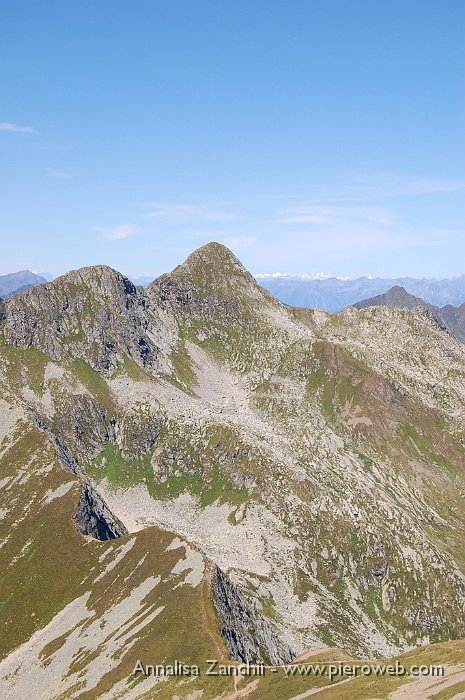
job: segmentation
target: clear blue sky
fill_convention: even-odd
[[[461,0],[79,0],[2,0],[0,11],[0,274],[25,268],[57,274],[83,265],[106,263],[128,274],[156,275],[177,265],[192,250],[212,239],[226,243],[253,272],[283,271],[451,277],[465,272],[465,2]]]

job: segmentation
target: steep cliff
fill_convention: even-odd
[[[290,662],[294,656],[292,649],[281,641],[269,621],[256,611],[240,590],[220,569],[216,566],[213,582],[213,598],[221,623],[221,634],[225,640],[232,659],[246,663],[277,665]]]
[[[114,518],[104,501],[89,483],[85,483],[82,489],[78,506],[74,516],[75,523],[78,530],[82,534],[90,536],[98,540],[107,540],[116,539],[128,533],[124,525]]]

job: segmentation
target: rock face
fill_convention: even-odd
[[[86,360],[92,368],[109,376],[126,355],[142,367],[161,370],[166,369],[163,347],[170,344],[171,330],[160,312],[151,308],[146,293],[120,274],[104,266],[98,266],[69,273],[51,283],[42,285],[6,302],[7,311],[4,332],[7,342],[20,348],[38,347],[52,359],[59,360],[78,356]]]
[[[148,405],[141,407],[135,407],[134,410],[125,412],[121,419],[115,422],[115,442],[121,450],[122,457],[126,460],[130,460],[139,459],[151,452],[156,444],[161,429],[162,421],[161,416],[156,414]],[[107,432],[108,437],[107,440],[111,439]]]
[[[159,304],[166,305],[175,314],[188,322],[200,320],[226,325],[235,324],[250,328],[257,316],[271,309],[277,313],[285,311],[283,305],[257,284],[252,276],[229,250],[217,243],[211,243],[192,253],[183,264],[174,269],[171,273],[162,275],[147,288],[148,293]]]
[[[465,532],[464,442],[465,390],[465,347],[442,328],[427,309],[406,309],[375,306],[360,310],[351,307],[336,316],[323,312],[285,307],[258,286],[236,258],[222,246],[213,243],[195,252],[186,262],[142,291],[110,268],[86,268],[7,300],[0,338],[0,380],[2,388],[33,414],[43,433],[54,443],[63,465],[93,487],[84,489],[78,518],[83,531],[100,537],[117,534],[119,520],[132,533],[143,533],[160,526],[191,543],[226,574],[215,579],[225,638],[238,659],[254,651],[253,639],[260,638],[261,658],[286,658],[288,648],[299,652],[331,644],[368,657],[392,655],[417,644],[464,636],[465,570],[462,557]],[[231,621],[240,610],[244,615],[239,631]]]
[[[278,665],[289,662],[294,658],[294,654],[290,647],[283,643],[279,638],[270,623],[255,610],[236,585],[231,582],[217,566],[216,566],[213,583],[213,598],[221,623],[221,634],[225,640],[232,659],[246,663],[260,663]]]
[[[128,533],[127,528],[112,515],[104,501],[90,484],[86,483],[83,487],[78,507],[74,516],[77,529],[83,534],[99,540],[107,540],[116,539]]]
[[[92,396],[84,395],[76,397],[70,406],[66,404],[62,407],[58,407],[51,424],[52,432],[61,445],[68,445],[77,464],[82,465],[90,461],[98,455],[109,441],[114,441],[114,420],[103,406],[99,405]]]

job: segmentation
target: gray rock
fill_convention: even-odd
[[[111,512],[104,500],[91,485],[87,477],[81,472],[78,461],[64,438],[56,433],[39,418],[35,412],[29,409],[29,413],[35,425],[48,434],[54,445],[59,462],[64,470],[75,474],[80,477],[83,483],[80,499],[74,518],[77,530],[81,533],[100,540],[116,539],[128,533],[126,527]]]
[[[39,417],[35,411],[28,407],[28,412],[36,426],[47,434],[51,440],[55,448],[57,456],[61,466],[65,471],[76,474],[79,474],[79,469],[77,461],[71,452],[66,443],[59,439],[47,424]]]
[[[85,483],[82,490],[78,507],[74,517],[75,524],[79,532],[99,540],[106,540],[119,538],[129,532],[126,528],[111,512],[105,502],[89,483]]]
[[[232,659],[243,662],[262,663],[277,665],[290,662],[295,656],[291,648],[280,639],[269,621],[254,609],[253,605],[239,589],[220,569],[216,566],[212,587],[215,607],[220,618],[221,633],[226,643]]]
[[[51,432],[60,445],[64,445],[76,463],[81,466],[91,461],[103,450],[107,443],[114,441],[115,425],[115,420],[109,415],[108,411],[87,394],[74,397],[74,403],[70,406],[66,404],[62,410],[58,410],[49,426]]]
[[[143,414],[136,411],[128,411],[121,418],[116,420],[115,425],[115,441],[119,448],[124,459],[129,460],[139,459],[151,451],[159,436],[162,419],[152,411],[147,410]]]
[[[93,368],[106,376],[111,375],[127,355],[143,368],[165,370],[165,359],[157,341],[166,343],[172,334],[172,329],[160,310],[151,307],[147,293],[141,288],[137,288],[126,277],[106,266],[96,266],[71,272],[64,276],[5,301],[6,320],[4,331],[6,342],[21,348],[37,347],[55,360],[81,357]]]

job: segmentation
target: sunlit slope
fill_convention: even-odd
[[[300,663],[278,668],[276,672],[266,669],[264,677],[257,678],[247,677],[239,682],[237,695],[232,694],[229,700],[238,700],[241,696],[253,700],[303,700],[307,697],[323,700],[447,700],[463,698],[465,691],[465,653],[463,640],[419,648],[393,659],[373,661],[355,659],[337,648],[314,653],[301,659]],[[312,669],[311,673],[305,674],[307,669]]]
[[[0,407],[0,469],[2,532],[0,555],[0,654],[0,693],[3,698],[118,698],[144,697],[151,687],[149,697],[171,697],[172,693],[154,678],[136,677],[132,673],[138,658],[146,663],[163,664],[178,658],[190,663],[202,663],[212,655],[227,660],[228,652],[219,633],[219,624],[212,602],[210,581],[212,572],[202,555],[180,539],[155,527],[119,539],[103,542],[78,534],[73,519],[83,485],[76,476],[65,472],[57,462],[55,451],[46,435],[34,427],[16,402],[1,400]],[[204,697],[210,697],[228,684],[219,682],[209,692],[206,684]]]
[[[327,645],[344,647],[355,655],[385,657],[416,645],[463,637],[465,594],[464,562],[465,506],[463,427],[465,372],[464,347],[441,329],[428,314],[394,309],[349,310],[335,317],[323,312],[287,309],[259,287],[235,257],[222,246],[213,243],[195,252],[186,262],[142,291],[108,268],[87,268],[6,302],[0,352],[5,382],[53,439],[66,465],[87,475],[115,515],[132,533],[156,525],[180,534],[225,570],[275,627],[281,638],[297,652]]]

